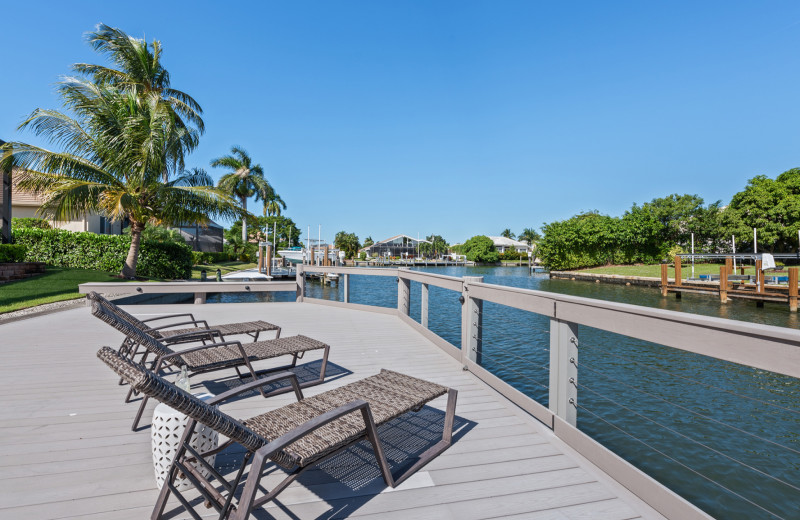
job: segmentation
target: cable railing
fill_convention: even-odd
[[[453,277],[399,268],[355,268],[300,266],[295,287],[297,300],[394,313],[458,361],[469,371],[546,425],[559,437],[669,518],[708,518],[701,510],[673,493],[665,491],[664,485],[712,514],[727,518],[790,518],[796,513],[786,505],[800,502],[800,333],[796,330],[483,283],[482,277]],[[316,298],[306,279],[306,273],[338,273],[339,279],[330,300]],[[358,297],[360,291],[371,292],[378,286],[383,299]],[[376,283],[380,285],[359,285],[358,278]]]

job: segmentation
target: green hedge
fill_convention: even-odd
[[[19,244],[0,244],[0,263],[22,262],[25,258],[25,254],[27,249],[25,245]]]
[[[226,252],[205,252],[191,251],[193,265],[199,265],[232,261],[236,257]]]
[[[73,232],[57,229],[46,230],[31,228],[13,229],[12,242],[28,247],[24,260],[43,262],[54,266],[98,270],[109,272],[120,272],[130,246],[130,236],[103,235],[87,232]],[[137,265],[137,275],[147,277],[171,279],[187,279],[191,277],[192,257],[190,248],[186,245],[167,242],[142,240]]]

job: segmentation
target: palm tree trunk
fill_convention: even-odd
[[[247,244],[247,230],[246,217],[243,213],[242,220],[242,240],[243,244]],[[247,200],[246,196],[241,196],[242,208],[246,213],[247,205]]]
[[[120,274],[126,278],[132,278],[136,276],[136,269],[142,233],[145,228],[145,224],[132,221],[131,224],[131,245],[126,259]]]

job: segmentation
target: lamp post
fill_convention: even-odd
[[[7,168],[3,168],[1,173],[2,181],[0,188],[0,243],[11,243],[11,219],[12,215],[11,204],[11,168],[10,164]],[[0,147],[6,142],[0,139]],[[6,153],[5,151],[0,157],[5,157]]]

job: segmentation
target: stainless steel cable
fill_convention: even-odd
[[[585,363],[579,361],[579,367],[588,370],[616,383],[648,396],[672,406],[683,410],[702,418],[750,436],[761,441],[766,442],[794,453],[800,455],[800,451],[763,437],[706,415],[684,406],[668,400],[651,393],[628,384],[593,368]],[[586,388],[589,389],[585,384],[580,384]],[[603,394],[601,397],[607,398]]]
[[[581,409],[623,434],[640,443],[691,472],[722,489],[770,515],[781,520],[787,520],[787,519],[773,512],[732,490],[722,484],[679,461],[667,454],[610,422],[596,414],[582,405],[576,405]]]
[[[625,364],[632,364],[646,369],[651,370],[671,376],[689,381],[693,383],[733,395],[737,397],[754,401],[764,405],[776,408],[791,413],[800,415],[800,411],[769,402],[755,397],[748,396],[723,388],[688,377],[661,369],[645,364],[617,355],[605,348],[581,341],[581,347],[588,347],[591,349],[601,350],[611,356],[625,362]]]
[[[672,433],[721,456],[746,468],[763,476],[773,480],[800,492],[800,488],[764,471],[754,467],[742,461],[715,449],[695,439],[672,428],[642,414],[598,392],[593,390],[585,385],[577,383],[579,387],[584,389],[614,404],[615,405]]]

